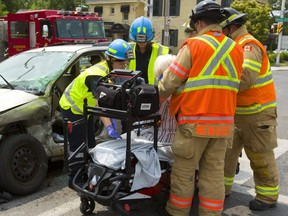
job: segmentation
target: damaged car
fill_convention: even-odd
[[[19,54],[7,59],[0,63],[0,190],[4,190],[12,194],[21,195],[29,194],[39,189],[47,173],[48,165],[49,161],[63,160],[64,152],[63,125],[59,107],[59,100],[65,89],[80,72],[95,63],[91,61],[92,57],[98,56],[99,61],[105,58],[105,54],[108,44],[88,45],[65,45],[55,46],[33,49]],[[101,131],[101,125],[97,125],[97,130],[95,135]]]

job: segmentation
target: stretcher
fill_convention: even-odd
[[[110,207],[116,212],[121,215],[131,215],[135,203],[150,200],[154,202],[156,197],[160,196],[163,203],[167,202],[161,193],[168,194],[170,183],[170,174],[172,158],[171,149],[170,145],[163,144],[159,147],[157,141],[158,132],[157,129],[159,125],[161,116],[150,106],[151,112],[147,112],[147,96],[150,100],[149,92],[154,95],[153,89],[149,88],[145,90],[141,87],[140,88],[144,95],[140,96],[138,79],[140,72],[130,71],[116,71],[101,80],[97,85],[111,88],[109,89],[121,91],[122,105],[116,109],[108,108],[107,101],[102,103],[106,107],[90,107],[84,100],[84,118],[76,122],[68,122],[64,120],[66,131],[64,131],[65,152],[67,152],[69,130],[76,124],[85,124],[86,130],[86,141],[66,160],[67,165],[72,157],[82,151],[83,153],[83,159],[80,163],[81,165],[73,180],[73,187],[77,191],[81,201],[80,206],[81,213],[85,215],[91,214],[95,209],[95,203]],[[87,120],[90,115],[97,117],[103,116],[120,120],[126,122],[126,129],[127,133],[125,139],[109,140],[97,144],[95,148],[89,149],[87,142],[88,138],[87,131],[88,122]],[[135,132],[143,127],[154,127],[154,141],[150,142],[136,135]],[[144,110],[137,111],[143,107],[141,103],[145,103]],[[136,94],[133,88],[137,89]],[[114,79],[114,83],[110,81]],[[156,95],[158,99],[160,95]]]

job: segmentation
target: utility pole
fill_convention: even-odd
[[[282,31],[278,33],[278,44],[277,49],[276,64],[275,62],[276,66],[278,66],[280,65],[280,52],[282,44],[282,39],[283,29]],[[281,13],[280,18],[284,19],[285,9],[285,0],[282,0],[281,11]],[[283,26],[283,22],[282,20],[282,24]]]
[[[150,0],[149,9],[149,17],[151,22],[152,22],[153,14],[153,0]]]
[[[153,0],[150,0],[150,4],[149,5],[148,0],[141,0],[141,3],[142,1],[145,5],[144,10],[146,14],[149,10],[149,18],[152,23],[153,13]]]
[[[169,13],[170,7],[170,0],[165,0],[165,8],[164,25],[164,38],[163,45],[168,46],[170,45],[169,29],[170,21]]]

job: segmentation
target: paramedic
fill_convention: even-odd
[[[241,47],[232,40],[224,35],[218,22],[224,19],[222,7],[212,0],[204,0],[197,4],[192,11],[190,26],[194,25],[198,35],[185,41],[178,53],[176,58],[164,73],[159,85],[160,96],[169,97],[172,93],[170,108],[170,114],[176,117],[177,123],[177,128],[172,144],[174,163],[172,164],[170,196],[165,209],[161,207],[159,215],[188,216],[191,208],[194,192],[194,180],[195,170],[199,164],[199,180],[198,184],[199,192],[199,204],[198,211],[200,216],[205,216],[209,215],[220,216],[224,207],[224,161],[226,149],[233,135],[234,123],[234,115],[236,107],[236,97],[239,85],[243,60],[243,53]]]
[[[108,47],[106,52],[106,59],[87,69],[74,79],[70,85],[65,90],[59,102],[63,119],[66,118],[70,121],[75,121],[83,118],[83,106],[85,97],[89,106],[96,106],[97,102],[94,96],[97,81],[103,76],[106,76],[112,69],[125,69],[133,55],[131,47],[127,42],[121,39],[115,39]],[[85,139],[84,124],[80,124],[73,127],[72,132],[68,135],[69,147],[69,151],[73,152],[82,144]],[[107,131],[108,135],[112,138],[121,138],[116,129],[114,124],[107,118],[102,117],[101,119]],[[92,115],[89,120],[88,135],[89,133],[88,142],[89,148],[93,148],[95,146],[94,125]],[[79,168],[73,165],[74,169],[69,171],[69,186],[72,187],[73,176],[75,175]]]
[[[144,79],[145,83],[152,84],[156,83],[154,75],[154,67],[156,59],[159,55],[169,54],[169,47],[160,44],[152,41],[154,37],[154,32],[153,27],[151,21],[147,18],[142,16],[135,19],[131,25],[129,32],[129,38],[134,42],[130,42],[133,52],[135,59],[129,62],[129,70],[136,70],[141,71],[141,77]],[[126,122],[122,121],[122,133],[126,133]]]
[[[130,43],[135,57],[135,59],[130,61],[129,66],[129,70],[137,70],[142,72],[142,77],[145,81],[145,83],[154,84],[155,82],[154,71],[154,67],[156,59],[159,55],[169,54],[169,47],[160,44],[152,41],[154,37],[154,32],[151,21],[147,18],[141,16],[134,20],[130,28],[129,37],[133,42]]]
[[[244,18],[245,14],[240,13],[234,9],[230,8],[224,8],[228,18],[220,24],[222,26],[224,34],[230,37],[243,47],[244,54],[244,59],[243,68],[239,91],[237,98],[237,105],[235,117],[235,124],[236,128],[234,137],[233,148],[226,151],[224,175],[225,189],[225,195],[229,196],[234,179],[238,156],[244,147],[245,152],[250,161],[250,165],[253,171],[256,194],[256,198],[250,201],[249,206],[251,210],[260,211],[276,206],[279,193],[279,181],[278,172],[273,149],[277,147],[276,120],[277,115],[276,110],[276,95],[269,60],[264,46],[247,31]]]

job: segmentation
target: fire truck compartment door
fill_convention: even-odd
[[[30,43],[30,48],[35,48],[36,46],[36,35],[35,22],[29,22],[29,27]]]

